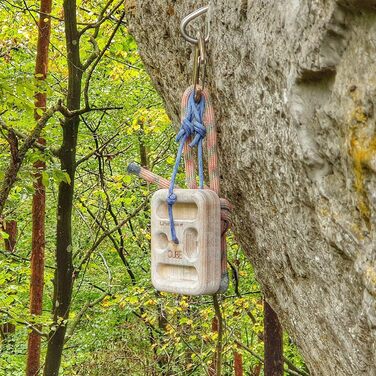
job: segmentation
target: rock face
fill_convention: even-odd
[[[220,131],[221,170],[223,175],[223,193],[234,205],[234,231],[254,266],[268,300],[279,316],[284,327],[296,341],[313,375],[342,376],[376,375],[376,130],[374,109],[376,94],[376,1],[357,0],[290,0],[280,1],[258,0],[211,0],[208,16],[210,27],[208,82],[214,103]],[[130,27],[139,44],[143,60],[174,121],[178,121],[180,96],[190,82],[191,46],[182,39],[179,30],[180,19],[204,3],[196,1],[156,0],[137,0],[127,3]]]

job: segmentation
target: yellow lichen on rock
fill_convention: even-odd
[[[358,107],[357,106],[353,112],[352,118],[358,122],[359,123],[364,123],[366,122],[368,118],[363,108],[364,107],[359,106]]]
[[[367,289],[372,295],[376,296],[376,272],[375,267],[372,267],[371,265],[365,270],[364,277],[365,284],[367,288]]]
[[[354,172],[354,186],[359,196],[358,205],[359,210],[368,227],[370,226],[370,220],[371,212],[368,198],[365,186],[365,171],[368,169],[374,170],[374,165],[376,161],[376,135],[370,135],[367,126],[368,117],[362,106],[357,106],[351,114],[350,119],[351,128],[350,132],[349,153],[353,160]]]

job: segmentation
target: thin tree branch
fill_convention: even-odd
[[[79,33],[80,37],[87,31],[90,29],[95,29],[97,34],[101,24],[102,24],[107,20],[111,18],[111,17],[114,13],[123,3],[123,1],[121,1],[117,4],[115,6],[105,17],[104,15],[109,7],[110,7],[114,0],[109,0],[99,14],[96,22],[95,23],[87,24]]]
[[[56,112],[61,111],[63,107],[60,100],[58,103],[46,110],[36,123],[36,125],[29,135],[24,140],[23,144],[19,147],[16,136],[11,127],[8,133],[8,137],[11,142],[10,144],[12,157],[6,170],[3,182],[0,188],[0,215],[2,214],[7,198],[17,178],[18,173],[28,150],[34,145],[48,121]],[[7,127],[5,122],[0,116],[0,124],[2,128]]]
[[[101,152],[101,150],[107,146],[110,142],[118,136],[119,132],[118,132],[112,136],[106,141],[101,145],[94,150],[83,157],[76,162],[76,167],[82,163],[86,161],[92,157],[92,156],[97,154]]]
[[[116,226],[109,230],[103,233],[93,245],[85,254],[75,269],[75,275],[76,277],[82,267],[89,259],[91,255],[100,245],[108,236],[115,232],[120,228],[125,225],[128,220],[136,216],[146,205],[148,202],[147,200],[141,204],[133,213],[128,216],[123,220]]]
[[[221,376],[222,360],[222,351],[223,329],[223,320],[217,293],[213,296],[213,303],[215,311],[218,324],[218,335],[216,349],[216,360],[215,364],[216,370],[216,376]]]
[[[82,68],[84,72],[90,66],[99,55],[100,54],[100,50],[97,42],[94,36],[91,35],[89,38],[89,42],[91,43],[93,47],[93,51],[87,59]]]
[[[43,337],[48,338],[48,334],[44,333],[32,324],[26,321],[17,319],[11,314],[7,311],[3,309],[0,309],[0,313],[6,314],[9,318],[13,319],[16,323],[26,326],[34,331],[39,335]]]
[[[25,134],[15,129],[10,127],[0,120],[0,127],[8,132],[13,131],[16,136],[20,139],[25,140],[28,136]],[[45,145],[41,144],[36,141],[33,146],[34,147],[39,150],[43,152],[49,151],[53,155],[57,157],[58,157],[59,153],[59,149],[51,148],[50,148]]]
[[[284,357],[284,361],[286,364],[290,369],[286,370],[286,372],[288,372],[293,375],[304,376],[309,376],[309,373],[306,372],[296,367],[288,358]],[[253,355],[256,358],[262,363],[264,363],[264,360],[257,354],[248,347],[239,341],[235,339],[234,341],[239,347]]]
[[[96,67],[109,47],[111,43],[125,16],[125,12],[122,12],[121,16],[114,29],[107,42],[105,46],[102,50],[89,69],[85,83],[84,90],[84,98],[85,108],[90,108],[88,92],[89,92],[90,81],[93,73]]]
[[[0,254],[4,255],[4,256],[12,258],[16,260],[23,261],[29,263],[30,263],[30,259],[28,258],[22,257],[14,253],[6,251],[0,249]],[[55,266],[45,265],[45,267],[50,269],[54,270],[57,268],[53,267]]]
[[[284,356],[283,359],[286,364],[289,368],[288,372],[292,373],[293,374],[292,372],[296,372],[294,373],[301,376],[309,376],[310,374],[306,372],[305,371],[300,369],[296,366],[295,366],[291,360]]]
[[[262,363],[264,363],[264,360],[256,353],[250,349],[245,345],[239,341],[235,339],[234,341],[239,347],[248,352],[252,355]]]
[[[107,262],[102,253],[99,253],[100,256],[107,271],[108,277],[108,284],[109,290],[104,292],[100,297],[93,301],[88,301],[82,308],[75,318],[68,327],[67,330],[65,341],[65,343],[71,338],[74,332],[82,317],[88,309],[92,308],[104,300],[107,296],[111,296],[112,295],[111,290],[112,278],[112,274]]]
[[[111,56],[105,56],[106,58],[120,63],[128,67],[128,68],[140,71],[143,69],[141,68],[131,64],[124,60],[118,59]]]
[[[88,309],[92,308],[104,300],[109,294],[110,293],[106,292],[99,297],[95,300],[86,302],[84,305],[75,317],[73,321],[72,320],[70,325],[68,325],[68,326],[64,343],[65,343],[72,337],[74,332],[82,317],[87,311]]]
[[[76,110],[70,110],[66,107],[65,106],[61,106],[59,110],[66,118],[70,118],[84,114],[93,111],[104,111],[102,112],[113,110],[119,110],[123,109],[123,106],[119,106],[111,107],[112,106],[106,107],[92,107],[86,106],[83,108]]]

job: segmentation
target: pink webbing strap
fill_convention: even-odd
[[[189,189],[197,189],[196,172],[196,167],[195,158],[193,150],[188,144],[192,141],[192,137],[190,136],[185,144],[183,149],[184,157],[185,168],[186,178],[186,183]],[[187,109],[189,97],[193,90],[193,86],[186,89],[182,97],[181,106],[181,119],[184,119]],[[205,117],[205,112],[204,115]]]
[[[203,118],[207,133],[206,134],[207,152],[210,189],[220,195],[220,178],[218,162],[217,131],[214,117],[214,113],[210,98],[208,91],[205,89],[201,92],[205,99],[205,108]],[[225,199],[221,198],[221,248],[221,260],[222,278],[220,288],[218,292],[222,292],[226,290],[228,285],[227,264],[227,252],[226,233],[230,224],[230,203]],[[192,148],[188,147],[188,141],[183,148],[186,174],[186,182],[189,189],[197,189],[195,156]],[[193,90],[193,86],[189,86],[185,91],[182,97],[181,106],[181,119],[184,119],[188,104],[188,100]]]
[[[202,92],[205,98],[205,109],[203,118],[207,133],[205,138],[207,146],[208,164],[210,187],[210,189],[220,195],[220,185],[219,174],[218,159],[217,136],[217,131],[215,122],[213,109],[208,91],[205,88]],[[191,147],[188,146],[189,142],[187,142],[184,147],[184,156],[187,186],[191,189],[197,189],[196,174],[196,166],[194,153]],[[185,91],[182,97],[181,106],[181,118],[184,120],[189,98],[193,90],[193,86],[189,86]]]
[[[203,120],[207,131],[206,138],[207,147],[208,167],[209,175],[210,187],[219,197],[220,193],[220,185],[219,172],[218,159],[217,136],[217,130],[215,121],[214,117],[214,113],[209,94],[205,88],[202,93],[205,98],[205,108]]]

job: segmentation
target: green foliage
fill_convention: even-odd
[[[78,276],[75,282],[68,331],[73,330],[65,345],[61,375],[204,375],[212,363],[218,336],[211,328],[215,314],[211,297],[191,298],[156,292],[150,283],[150,212],[147,200],[156,188],[128,175],[125,168],[132,161],[145,164],[160,176],[169,177],[176,149],[173,139],[175,133],[161,101],[141,63],[136,44],[123,24],[91,77],[89,92],[91,106],[99,108],[111,107],[117,110],[93,111],[82,115],[79,134],[73,220],[73,259]],[[47,150],[30,149],[8,200],[4,217],[17,219],[19,231],[15,253],[11,254],[2,249],[0,253],[0,326],[8,322],[16,326],[16,333],[0,338],[0,375],[24,375],[28,330],[36,324],[45,335],[51,328],[51,306],[53,289],[56,213],[58,184],[62,181],[71,184],[68,174],[61,170],[56,153],[61,143],[61,115],[56,115],[49,122],[43,134],[47,144]],[[14,21],[0,23],[0,113],[5,122],[22,134],[28,134],[34,125],[34,93],[43,91],[47,93],[49,105],[65,97],[67,86],[67,66],[63,23],[61,19],[61,1],[53,3],[49,74],[44,83],[33,76],[37,36],[33,20],[39,3],[35,0],[27,2],[29,10],[24,10],[24,2],[15,0],[0,3],[0,19]],[[239,273],[239,296],[235,287],[235,276],[231,274],[232,282],[228,291],[221,299],[221,309],[225,328],[223,342],[223,368],[226,375],[232,374],[233,351],[243,353],[244,369],[251,370],[259,364],[259,359],[235,344],[236,339],[263,359],[263,323],[262,296],[251,266],[234,239],[229,237],[229,259]],[[42,174],[42,181],[47,190],[45,283],[43,315],[36,317],[29,315],[29,296],[31,232],[31,203],[35,170],[32,163],[42,159],[47,165]],[[78,17],[81,26],[95,21],[103,2],[82,0],[79,4]],[[96,41],[100,50],[106,45],[120,11],[101,25]],[[0,136],[0,174],[2,178],[11,157],[5,131]],[[290,338],[285,334],[285,355],[303,370],[304,364]],[[81,39],[82,60],[89,58],[93,48],[87,33]],[[104,238],[91,253],[92,246],[105,234],[126,218],[125,225]],[[184,175],[179,173],[178,182],[183,183]],[[2,231],[0,237],[6,240],[7,234]],[[43,356],[47,340],[43,339]]]

